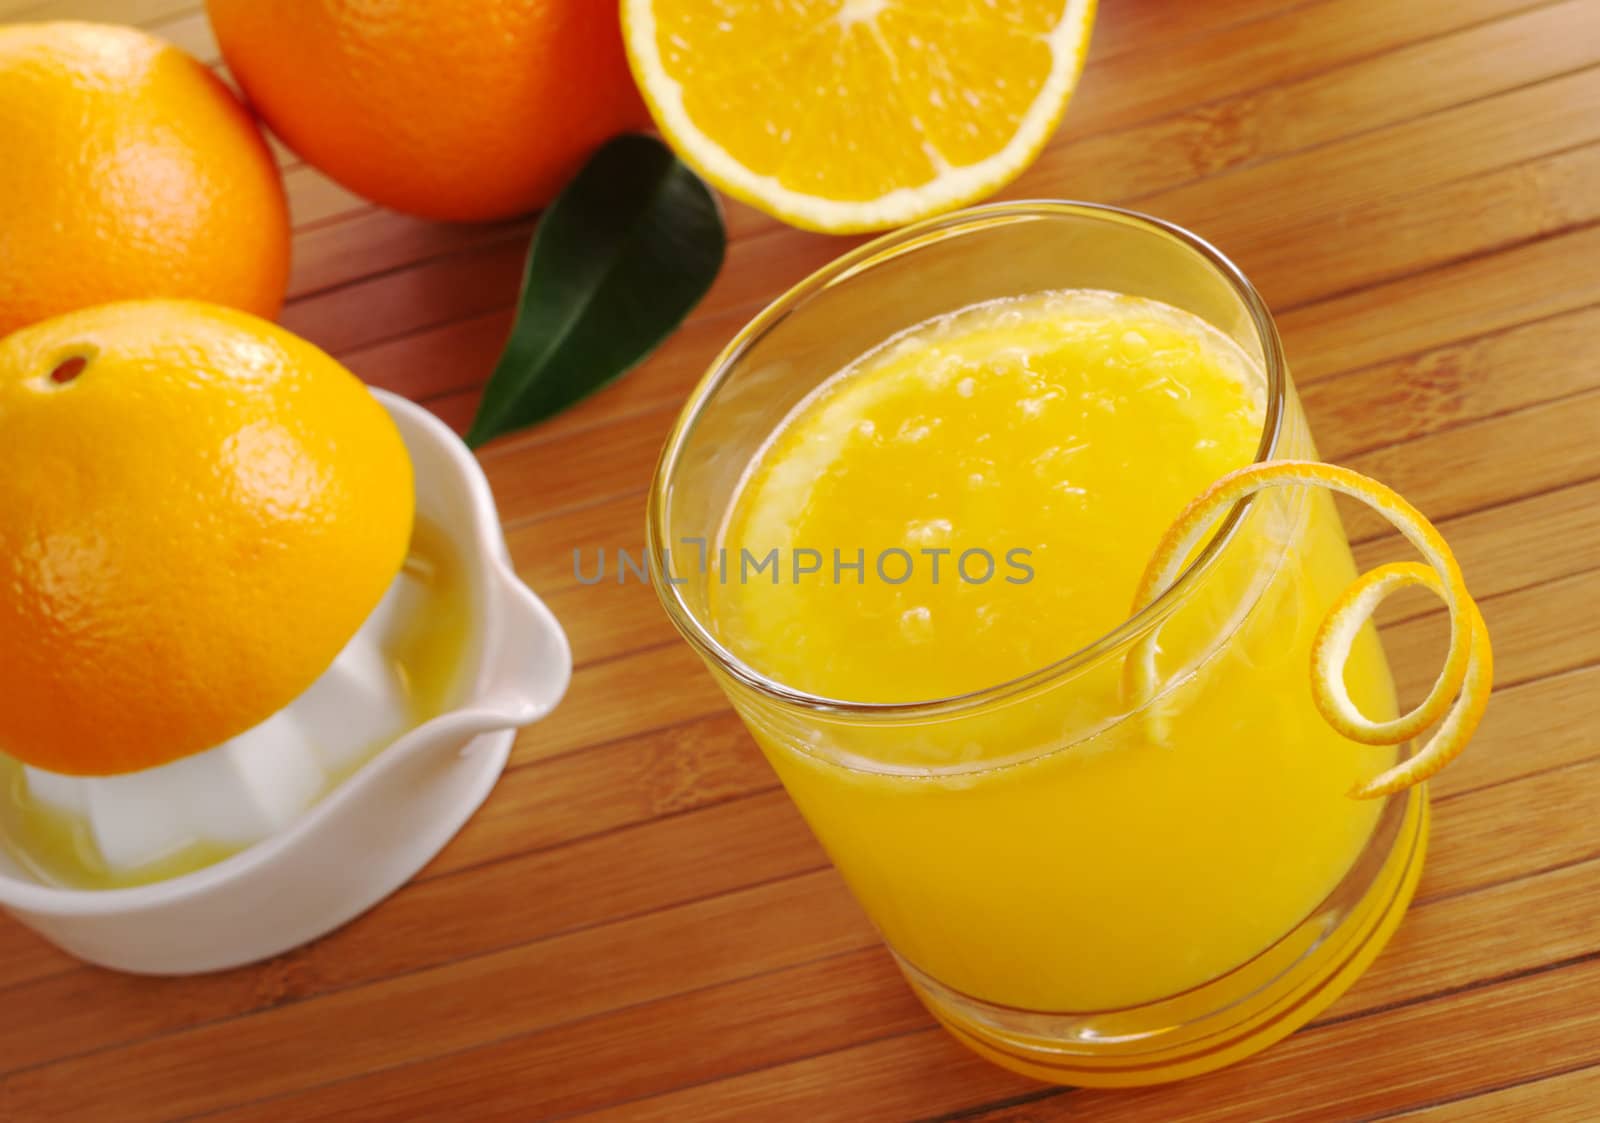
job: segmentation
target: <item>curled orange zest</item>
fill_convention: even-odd
[[[1396,563],[1380,567],[1358,578],[1338,597],[1311,644],[1312,699],[1325,720],[1344,736],[1369,745],[1399,745],[1437,723],[1439,727],[1422,748],[1397,765],[1349,791],[1352,798],[1377,798],[1429,779],[1461,752],[1481,719],[1492,684],[1492,652],[1482,615],[1467,591],[1459,566],[1441,535],[1418,510],[1388,487],[1349,469],[1312,461],[1276,461],[1252,464],[1221,477],[1187,506],[1165,533],[1145,569],[1132,608],[1139,612],[1174,582],[1197,545],[1226,510],[1259,491],[1273,486],[1314,486],[1336,491],[1365,503],[1389,522],[1423,555],[1428,564]],[[1386,597],[1411,585],[1428,588],[1442,599],[1449,612],[1451,631],[1446,660],[1426,698],[1413,710],[1387,721],[1374,720],[1361,712],[1349,695],[1344,678],[1345,665],[1357,635]],[[1155,664],[1157,629],[1140,638],[1129,654],[1124,673],[1125,690],[1135,705],[1145,705],[1157,694],[1159,678]]]

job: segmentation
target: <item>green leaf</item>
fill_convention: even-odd
[[[527,261],[515,325],[488,384],[466,442],[475,448],[495,437],[549,418],[611,383],[639,363],[677,327],[710,287],[723,261],[726,240],[718,204],[712,192],[657,138],[630,134],[617,137],[601,147],[547,210],[537,229]]]

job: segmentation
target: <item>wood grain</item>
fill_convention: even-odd
[[[1580,35],[1567,40],[1564,33],[1588,14],[1582,2],[1528,10],[1499,22],[1472,25],[1417,42],[1386,52],[1356,59],[1331,51],[1332,65],[1294,81],[1205,100],[1148,123],[1102,133],[1083,130],[1075,116],[1066,124],[1075,141],[1052,147],[1030,173],[1073,185],[1075,194],[1091,198],[1135,198],[1208,176],[1340,139],[1356,131],[1382,127],[1489,94],[1510,90],[1593,62],[1593,47]],[[1492,49],[1497,64],[1486,72],[1481,54]],[[1474,14],[1465,9],[1450,9],[1468,24]]]
[[[1600,1103],[1600,1066],[1591,1065],[1545,1079],[1533,1079],[1475,1097],[1453,1098],[1436,1105],[1402,1113],[1391,1118],[1403,1120],[1425,1120],[1431,1123],[1513,1123],[1536,1119],[1544,1123],[1586,1123],[1594,1118],[1595,1103]]]
[[[1383,1015],[1305,1030],[1251,1063],[1168,1087],[1126,1092],[1062,1091],[1028,1105],[976,1117],[1013,1123],[1086,1118],[1111,1122],[1179,1118],[1197,1123],[1244,1119],[1324,1120],[1357,1118],[1381,1111],[1398,1096],[1433,1099],[1450,1090],[1493,1089],[1513,1074],[1539,1075],[1594,1062],[1600,1052],[1600,1012],[1582,996],[1585,988],[1600,985],[1600,961],[1588,961],[1390,1011]],[[1035,1091],[1037,1086],[978,1061],[939,1030],[930,1029],[746,1074],[586,1116],[595,1119],[720,1121],[748,1118],[778,1102],[807,1120],[853,1120],[860,1104],[873,1104],[891,1118],[912,1118],[971,1108]],[[1490,1024],[1504,1028],[1493,1036],[1482,1031]]]
[[[1592,813],[1600,786],[1600,380],[1600,114],[1600,0],[1128,0],[1103,5],[1084,81],[1058,137],[1003,197],[1075,197],[1128,203],[1194,227],[1238,260],[1272,304],[1322,453],[1388,480],[1438,521],[1455,548],[1495,636],[1499,687],[1473,747],[1434,782],[1434,839],[1418,900],[1388,951],[1317,1023],[1244,1065],[1178,1085],[1117,1094],[1050,1089],[982,1062],[932,1025],[700,663],[640,583],[580,583],[572,552],[641,548],[644,496],[659,445],[685,395],[741,324],[775,294],[859,240],[806,235],[733,203],[728,262],[706,302],[657,354],[622,382],[555,420],[483,451],[518,571],[546,597],[569,631],[578,665],[569,696],[550,719],[519,734],[510,768],[484,809],[415,880],[374,911],[315,944],[256,967],[191,979],[133,979],[82,966],[7,920],[0,925],[0,1120],[341,1119],[884,1120],[963,1117],[989,1121],[1347,1119],[1583,1121],[1600,1115],[1600,833]],[[421,400],[462,429],[503,342],[533,221],[446,227],[386,212],[350,195],[277,145],[298,233],[286,323],[342,358],[366,380]],[[166,36],[225,73],[196,0],[0,0],[0,19],[120,19]],[[1440,611],[1422,597],[1385,612],[1383,633],[1403,692],[1423,690],[1443,649]],[[1404,554],[1397,538],[1365,511],[1346,519],[1363,567]]]
[[[767,1057],[814,1050],[822,1044],[866,1041],[932,1025],[930,1019],[910,998],[886,956],[876,945],[861,950],[587,1021],[560,1033],[549,1031],[497,1042],[416,1066],[373,1074],[344,1087],[333,1086],[262,1104],[230,1118],[267,1120],[274,1111],[296,1119],[328,1119],[351,1103],[394,1103],[406,1088],[440,1089],[419,1102],[418,1110],[444,1109],[457,1085],[483,1084],[495,1090],[477,1104],[485,1110],[571,1111],[591,1106],[616,1082],[612,1097],[635,1098],[661,1090],[673,1079],[681,1083],[759,1066]],[[1424,997],[1443,987],[1471,983],[1479,963],[1462,937],[1464,928],[1510,957],[1505,962],[1531,967],[1544,961],[1520,936],[1519,923],[1550,920],[1560,928],[1559,947],[1575,956],[1595,949],[1600,905],[1570,915],[1569,896],[1595,871],[1574,867],[1532,877],[1528,882],[1418,906],[1400,937],[1408,955],[1385,957],[1330,1017],[1348,1017],[1402,1000]],[[740,1043],[730,1054],[663,1055],[635,1047],[642,1034],[669,1033],[676,1020],[690,1016],[717,1026],[716,1040]],[[828,1007],[839,999],[841,982],[854,997],[847,1017]],[[1407,969],[1407,965],[1438,960],[1438,971]],[[801,1032],[812,1048],[803,1051],[790,1042]],[[554,1078],[552,1064],[564,1065],[565,1079]],[[755,1010],[772,1012],[770,1017],[751,1017]]]

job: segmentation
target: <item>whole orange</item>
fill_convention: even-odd
[[[414,502],[410,459],[389,415],[357,379],[322,351],[264,320],[219,306],[188,301],[137,301],[98,306],[32,325],[0,341],[0,752],[60,774],[103,775],[144,769],[211,747],[254,726],[292,701],[321,675],[379,602],[408,552]]]
[[[281,177],[260,133],[239,100],[206,67],[167,43],[135,30],[82,23],[37,23],[0,28],[0,336],[31,322],[100,302],[145,297],[184,297],[216,301],[265,316],[276,315],[286,292],[291,231]]]
[[[389,0],[208,0],[209,14],[225,59],[248,96],[274,131],[303,158],[354,192],[386,206],[431,219],[477,221],[513,216],[546,205],[601,141],[649,121],[626,64],[615,0],[432,0],[428,3],[396,3]]]

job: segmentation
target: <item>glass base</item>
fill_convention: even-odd
[[[1229,973],[1185,993],[1142,1006],[1083,1013],[1049,1013],[999,1006],[950,989],[902,959],[899,963],[919,997],[941,1023],[977,1053],[1002,1066],[1046,1082],[1093,1087],[1126,1087],[1173,1081],[1217,1069],[1258,1052],[1308,1022],[1348,988],[1377,955],[1397,927],[1415,891],[1425,854],[1429,815],[1426,788],[1419,787],[1391,799],[1360,858],[1319,908],[1275,945]]]

